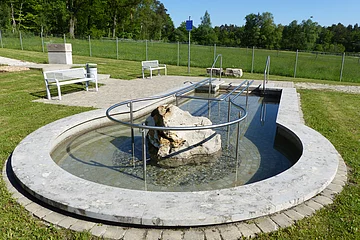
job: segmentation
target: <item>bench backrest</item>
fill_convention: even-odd
[[[85,78],[86,76],[86,70],[83,68],[75,68],[73,69],[58,70],[50,71],[46,71],[42,74],[44,74],[44,78],[51,82],[55,81],[56,78],[59,81],[64,81],[74,79],[78,79]]]
[[[152,60],[148,61],[142,61],[142,67],[148,68],[152,67],[150,68],[154,68],[159,67],[159,63],[158,60]]]

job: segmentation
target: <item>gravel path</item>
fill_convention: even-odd
[[[345,92],[352,93],[360,94],[360,86],[356,86],[334,85],[325,84],[311,83],[303,83],[299,82],[301,83],[295,83],[295,87],[299,89],[310,89],[325,90],[329,90]]]

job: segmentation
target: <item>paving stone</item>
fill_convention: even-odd
[[[262,217],[254,220],[255,224],[259,227],[262,232],[267,233],[274,231],[275,231],[279,228],[278,227],[274,221],[273,221],[268,217]]]
[[[42,206],[34,202],[31,202],[31,203],[25,206],[25,209],[31,213],[32,214],[37,211],[38,211],[42,208],[43,208]]]
[[[290,226],[295,223],[294,222],[293,220],[283,213],[277,213],[279,214],[275,214],[269,217],[276,223],[276,224],[282,228],[285,228]]]
[[[323,195],[319,195],[315,197],[311,200],[313,200],[323,205],[328,205],[333,203],[333,200]]]
[[[20,193],[18,194],[14,193],[13,196],[19,204],[23,205],[24,206],[28,205],[28,204],[32,203],[32,201],[26,197],[20,194]]]
[[[209,227],[204,230],[205,235],[205,239],[208,240],[221,240],[221,236],[219,230],[215,228]]]
[[[339,178],[337,180],[336,178],[330,183],[337,185],[339,185],[343,187],[346,185],[346,181],[343,180]]]
[[[337,195],[336,192],[333,191],[329,189],[324,189],[320,194],[323,196],[327,197],[331,199],[332,199]]]
[[[304,204],[301,204],[293,208],[296,211],[302,215],[307,217],[312,215],[315,211],[314,209],[309,207]]]
[[[105,233],[108,226],[106,225],[102,225],[96,224],[90,231],[91,234],[97,237],[102,237],[104,233]]]
[[[78,219],[67,216],[67,217],[62,220],[58,223],[58,226],[68,229],[69,227],[78,221]]]
[[[33,211],[33,215],[34,215],[40,219],[44,218],[44,217],[52,212],[53,211],[46,208],[42,208],[44,207],[40,208],[38,211],[34,212]]]
[[[183,232],[179,230],[169,230],[167,229],[163,231],[162,240],[182,240],[183,236]]]
[[[129,228],[126,232],[123,238],[123,240],[135,240],[133,239],[140,240],[144,240],[145,238],[146,233],[146,229],[138,228]]]
[[[241,234],[239,230],[235,224],[228,224],[224,225],[218,226],[218,231],[219,229],[222,238],[228,240],[235,240],[241,238]]]
[[[52,212],[43,217],[43,220],[49,223],[55,224],[56,225],[62,220],[66,218],[66,216],[62,214],[56,212]]]
[[[105,232],[102,237],[106,239],[121,239],[125,234],[127,230],[128,229],[120,227],[114,226],[108,226]]]
[[[242,235],[243,236],[247,238],[251,238],[257,236],[255,235],[261,232],[261,230],[253,223],[247,223],[244,222],[236,224],[238,228]]]
[[[335,183],[330,183],[327,187],[327,189],[331,190],[337,193],[340,193],[341,192],[343,188],[342,185],[334,184]]]
[[[312,200],[312,199],[309,200],[304,203],[304,204],[311,208],[315,210],[319,210],[325,206],[321,204]]]
[[[72,225],[70,227],[71,230],[79,232],[86,231],[90,230],[91,229],[95,226],[96,223],[82,220],[79,220]]]
[[[162,230],[158,229],[148,229],[146,235],[145,239],[148,240],[157,240],[161,239],[162,234]]]
[[[205,235],[203,231],[199,230],[192,229],[190,228],[189,230],[185,231],[184,232],[183,240],[205,240]]]

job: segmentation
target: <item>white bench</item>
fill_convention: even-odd
[[[165,75],[167,75],[167,69],[165,64],[159,64],[158,60],[152,60],[148,61],[142,61],[142,76],[144,80],[145,76],[144,78],[144,72],[145,70],[149,70],[150,72],[150,78],[152,78],[152,71],[154,70],[158,70],[158,75],[160,75],[160,70],[163,69],[165,70]]]
[[[85,82],[86,86],[86,91],[88,91],[89,80],[95,82],[96,91],[98,91],[98,87],[97,78],[94,76],[87,77],[86,69],[82,68],[73,68],[75,69],[56,70],[43,72],[46,87],[47,97],[51,101],[50,86],[57,86],[59,100],[61,100],[61,91],[60,86],[65,85],[77,83]]]

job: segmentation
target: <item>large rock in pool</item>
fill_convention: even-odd
[[[150,157],[157,162],[157,164],[163,167],[175,167],[190,164],[196,164],[216,161],[221,149],[221,135],[210,129],[206,129],[204,130],[176,131],[169,131],[149,130],[147,135]],[[146,125],[153,126],[169,127],[173,126],[197,126],[212,125],[212,123],[207,117],[197,117],[193,116],[188,112],[182,110],[174,105],[170,104],[157,107],[146,120]]]

